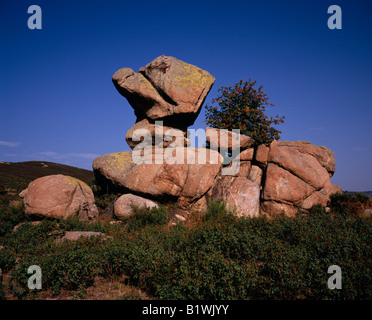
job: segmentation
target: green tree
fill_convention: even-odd
[[[241,80],[232,87],[222,87],[218,89],[219,95],[211,101],[212,105],[206,105],[205,123],[214,128],[231,130],[234,129],[240,129],[241,134],[247,135],[254,139],[256,145],[261,144],[270,144],[274,139],[279,140],[281,131],[275,129],[272,125],[277,125],[284,122],[285,117],[273,116],[268,117],[265,113],[267,106],[275,106],[268,102],[269,98],[263,91],[261,86],[255,89],[256,81],[249,80],[245,82]]]

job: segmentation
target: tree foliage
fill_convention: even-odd
[[[269,117],[265,112],[267,106],[274,106],[274,104],[268,102],[269,98],[266,93],[262,90],[263,86],[255,88],[256,82],[250,79],[245,82],[241,80],[232,87],[222,87],[218,90],[219,94],[216,98],[212,100],[212,105],[206,105],[206,124],[214,128],[231,130],[234,129],[240,129],[241,134],[247,135],[254,139],[256,144],[270,144],[274,139],[279,140],[281,131],[271,126],[284,123],[284,116],[280,117],[278,115]]]

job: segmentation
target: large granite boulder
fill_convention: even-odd
[[[24,198],[25,208],[25,214],[32,215],[43,217],[59,219],[64,219],[75,215],[82,219],[88,219],[96,217],[98,213],[93,193],[89,186],[82,181],[72,177],[58,174],[60,175],[51,175],[39,178],[31,182],[26,189],[21,192],[20,196]]]
[[[211,187],[215,178],[220,171],[223,163],[223,157],[216,151],[206,149],[188,148],[155,148],[148,154],[143,154],[142,163],[138,163],[138,159],[134,161],[127,158],[134,152],[119,153],[102,156],[94,160],[93,165],[94,171],[98,180],[102,181],[102,177],[106,178],[109,183],[138,195],[142,195],[151,198],[174,200],[179,204],[185,208],[202,197]],[[156,163],[155,159],[156,153],[161,157],[160,163]]]
[[[329,179],[330,176],[326,168],[319,161],[317,156],[307,152],[309,150],[304,148],[299,149],[304,145],[302,141],[297,144],[284,144],[275,140],[270,146],[270,150],[267,162],[276,164],[290,172],[311,186],[318,190],[322,188]],[[312,145],[312,149],[320,151],[326,149],[321,149],[321,147],[315,148],[316,146]]]
[[[280,202],[296,204],[300,205],[302,201],[312,193],[315,189],[297,176],[291,173],[287,170],[273,163],[269,163],[266,171],[266,175],[265,186],[263,192],[263,199],[268,200]],[[298,165],[301,165],[300,161]]]

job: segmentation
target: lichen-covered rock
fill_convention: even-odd
[[[173,152],[169,154],[164,153],[164,161],[160,164],[149,164],[143,163],[138,165],[126,176],[125,183],[125,187],[137,193],[158,197],[182,197],[187,199],[187,202],[197,200],[205,194],[211,186],[215,177],[221,169],[223,160],[222,156],[217,152],[212,150],[192,148],[174,148]]]
[[[136,166],[132,159],[132,151],[127,151],[125,152],[111,153],[98,157],[94,160],[92,165],[95,177],[98,183],[104,188],[111,186],[119,189],[123,187],[125,183],[125,178],[128,173]]]
[[[94,159],[93,166],[97,179],[104,178],[115,186],[127,190],[135,194],[146,196],[152,198],[156,197],[160,199],[174,199],[179,198],[178,203],[182,206],[186,207],[200,198],[207,192],[213,183],[214,179],[221,169],[223,162],[223,157],[216,151],[200,148],[153,148],[149,155],[144,154],[142,163],[135,164],[131,158],[133,152],[110,154]],[[155,163],[155,156],[160,156],[160,163]]]
[[[103,240],[108,240],[106,239],[112,238],[100,232],[88,231],[66,231],[63,237],[55,239],[58,244],[64,241],[76,241],[80,239],[80,238],[84,238],[99,237]]]
[[[25,214],[58,219],[64,219],[68,217],[76,215],[82,219],[87,219],[92,218],[98,215],[98,210],[96,206],[93,193],[89,186],[82,181],[75,178],[63,175],[51,175],[39,178],[33,181],[29,184],[28,188],[21,192],[20,196],[24,198],[25,210]]]
[[[176,58],[163,55],[150,62],[146,67],[140,69],[139,72],[143,74],[163,96],[165,100],[169,101],[175,106],[174,113],[188,113],[193,112],[196,116],[206,96],[210,90],[215,80],[215,79],[210,73],[195,66],[184,62]]]

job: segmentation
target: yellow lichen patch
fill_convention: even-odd
[[[105,166],[111,170],[120,171],[126,171],[130,168],[134,166],[135,164],[132,159],[132,153],[133,152],[129,151],[127,152],[123,152],[113,153],[106,156],[105,162]]]
[[[89,190],[90,188],[86,183],[76,178],[69,176],[64,176],[65,180],[69,185],[76,186],[80,185],[82,188],[87,189]]]
[[[158,95],[158,93],[151,83],[141,74],[139,73],[137,73],[136,76],[138,82],[141,83],[141,87],[147,89],[145,90],[149,92],[147,93],[151,95],[149,96],[154,96],[154,97]]]
[[[179,74],[174,80],[174,85],[178,86],[187,87],[204,87],[214,82],[214,77],[207,72],[195,66],[188,64],[184,64],[183,66],[185,70],[185,71]]]

